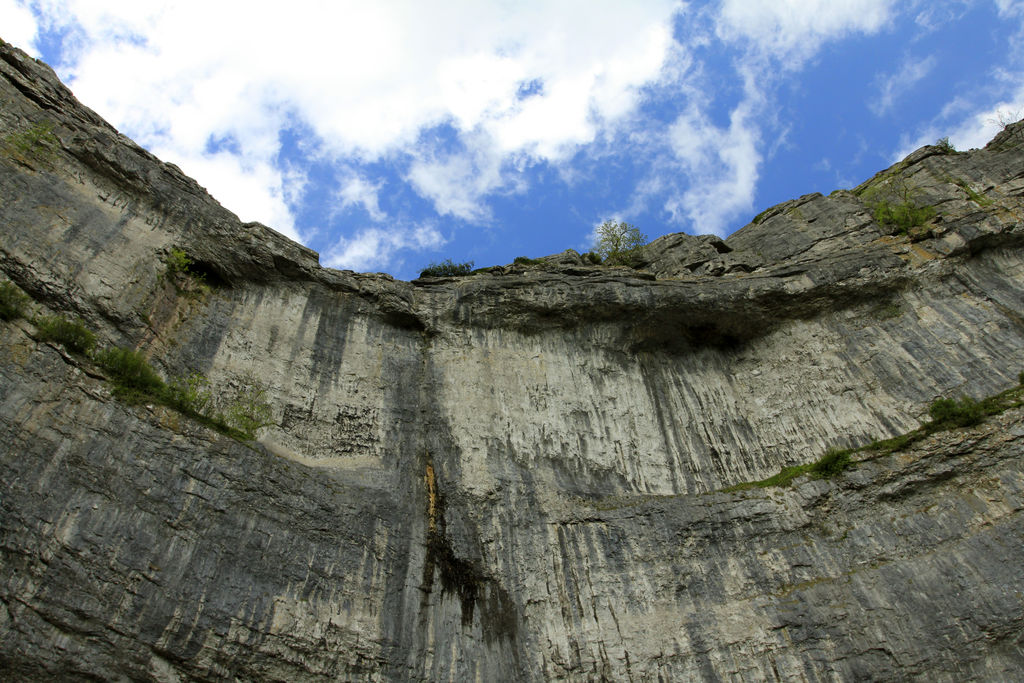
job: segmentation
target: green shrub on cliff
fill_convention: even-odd
[[[855,449],[847,449],[831,448],[817,461],[800,465],[782,467],[778,473],[764,480],[743,483],[724,489],[724,491],[737,491],[756,487],[763,488],[781,486],[788,486],[798,477],[808,474],[815,478],[831,479],[854,465],[851,456]]]
[[[25,317],[28,303],[30,299],[15,285],[10,282],[0,283],[0,319],[7,321]]]
[[[39,341],[50,341],[58,343],[65,347],[69,352],[85,355],[91,352],[96,342],[96,336],[80,321],[71,321],[59,316],[48,316],[35,321],[37,332],[36,336]]]
[[[454,276],[460,277],[470,275],[473,270],[474,263],[470,261],[462,263],[454,263],[451,259],[447,259],[440,263],[431,263],[419,273],[419,278]]]
[[[201,296],[210,290],[205,274],[197,270],[195,266],[195,260],[183,249],[173,247],[163,259],[166,266],[166,276],[174,287],[179,295],[194,296]]]
[[[883,200],[877,203],[874,212],[874,218],[880,225],[891,228],[898,234],[907,234],[911,228],[923,225],[935,217],[935,211],[933,207],[927,206],[919,206],[910,200],[899,203],[893,203]]]
[[[210,382],[205,376],[197,372],[173,379],[166,386],[165,394],[170,405],[184,412],[191,414],[206,415],[212,399],[212,394]]]
[[[224,419],[226,423],[242,434],[244,438],[251,440],[255,438],[259,429],[273,425],[271,407],[266,398],[266,389],[255,378],[249,377],[242,388],[228,406]]]
[[[989,416],[993,416],[1011,408],[1024,406],[1024,371],[1018,374],[1018,385],[979,401],[967,397],[959,399],[941,398],[931,403],[928,413],[932,419],[913,430],[892,438],[872,442],[860,447],[848,449],[830,449],[823,457],[812,463],[784,467],[776,474],[764,480],[740,483],[724,489],[725,492],[789,485],[796,478],[806,474],[819,478],[831,478],[841,473],[854,464],[851,456],[855,453],[866,452],[870,454],[865,459],[871,459],[901,451],[937,432],[976,425]]]
[[[173,274],[177,273],[186,274],[191,274],[191,267],[195,261],[189,256],[185,250],[178,248],[171,248],[164,260],[168,273]]]
[[[822,478],[830,478],[839,474],[852,465],[851,457],[852,449],[843,449],[833,448],[828,450],[824,456],[810,466],[810,472]]]
[[[150,402],[163,405],[176,410],[220,432],[242,440],[254,440],[260,428],[272,425],[270,404],[266,399],[266,390],[252,378],[246,380],[234,398],[226,403],[222,412],[212,412],[213,394],[208,378],[199,373],[194,373],[165,382],[149,364],[141,352],[126,348],[115,347],[104,349],[94,355],[95,362],[109,374],[116,396],[129,403]]]
[[[986,412],[983,405],[968,397],[964,397],[959,400],[945,398],[934,401],[929,408],[929,413],[935,426],[958,427],[970,426],[976,424],[982,420]]]
[[[139,392],[149,398],[161,398],[165,388],[163,380],[149,364],[141,352],[121,347],[115,347],[102,350],[95,354],[94,358],[98,365],[108,372],[116,388],[129,392]]]
[[[921,204],[918,200],[919,190],[909,185],[904,178],[894,173],[890,173],[879,182],[862,191],[861,196],[867,205],[872,209],[874,218],[878,224],[891,230],[891,234],[908,234],[912,228],[924,225],[937,215],[933,207]]]

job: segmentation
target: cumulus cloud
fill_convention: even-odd
[[[672,188],[664,207],[676,223],[692,223],[696,231],[726,235],[736,217],[752,210],[764,154],[763,140],[784,138],[771,103],[782,72],[798,70],[827,43],[856,33],[869,34],[884,29],[892,13],[893,0],[724,0],[711,20],[716,39],[736,50],[734,79],[742,84],[742,98],[731,110],[727,121],[717,122],[709,113],[711,107],[699,91],[714,91],[715,83],[688,83],[691,92],[686,109],[673,121],[666,138],[675,158],[661,160],[666,176],[673,170],[687,178],[685,186],[673,181],[645,179],[642,192],[665,192],[666,185]],[[697,45],[707,41],[697,37]]]
[[[48,22],[61,22],[70,36],[61,69],[79,96],[147,147],[156,148],[227,201],[238,172],[268,183],[262,199],[233,206],[244,217],[269,221],[288,212],[279,180],[264,172],[280,151],[279,137],[291,114],[299,118],[333,157],[374,161],[397,151],[415,149],[422,131],[445,123],[467,138],[488,140],[487,156],[529,155],[539,160],[557,160],[593,138],[601,122],[615,119],[636,105],[639,87],[656,76],[671,42],[671,19],[679,4],[673,0],[629,4],[607,1],[492,3],[470,1],[436,3],[295,1],[287,4],[253,2],[241,13],[231,5],[194,0],[130,1],[38,0],[29,4]],[[478,167],[481,151],[468,148],[465,160],[451,154],[441,162],[421,162],[409,175],[442,212],[471,218],[487,214],[480,201],[489,189],[507,184],[490,175],[477,192],[463,192],[460,166]],[[225,163],[194,164],[217,139],[232,139],[241,159],[233,170]],[[521,96],[526,83],[542,84],[530,97]],[[500,163],[486,165],[487,173],[502,173]],[[441,171],[428,182],[425,173],[432,168]]]
[[[181,156],[181,150],[165,149],[158,146],[152,149],[158,157],[166,159],[174,158],[197,179],[214,179],[216,186],[215,197],[224,207],[236,212],[238,207],[245,207],[247,213],[241,216],[243,220],[257,220],[266,224],[292,239],[299,240],[300,236],[294,224],[294,218],[285,197],[294,196],[296,189],[292,186],[297,183],[301,186],[302,179],[265,161],[252,161],[224,152],[209,154]]]
[[[429,150],[419,153],[410,165],[406,179],[420,195],[431,200],[438,214],[452,216],[469,222],[486,223],[492,218],[484,198],[495,193],[511,194],[524,191],[526,187],[521,175],[508,169],[530,163],[527,157],[503,152],[499,143],[486,133],[479,132],[463,137],[467,144],[464,148],[452,153],[434,154]]]
[[[500,165],[493,157],[486,159],[487,155],[478,155],[487,161],[482,165],[466,154],[458,154],[439,159],[417,160],[410,168],[407,179],[420,195],[431,200],[439,215],[450,215],[466,221],[483,222],[490,218],[490,213],[481,199],[502,184]]]

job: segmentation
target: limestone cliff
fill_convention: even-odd
[[[987,396],[1018,384],[1024,352],[1024,123],[1009,127],[984,149],[963,153],[927,146],[854,190],[807,196],[771,208],[727,240],[678,234],[657,239],[630,268],[587,266],[574,252],[465,277],[413,281],[320,268],[317,255],[261,225],[241,223],[193,181],[124,138],[71,95],[49,68],[0,42],[0,270],[33,300],[32,312],[79,318],[106,344],[136,347],[167,377],[198,370],[223,389],[256,379],[268,388],[273,422],[254,443],[239,442],[161,405],[120,402],[98,366],[41,338],[29,319],[0,322],[0,673],[3,679],[206,680],[1008,680],[1024,671],[1024,407],[1012,408],[973,427],[940,432],[892,455],[857,455],[855,466],[833,479],[800,478],[790,487],[724,492],[724,488],[818,459],[827,448],[859,445],[916,428],[939,396]],[[878,204],[908,198],[932,213],[904,233],[878,220]],[[167,275],[171,249],[187,251],[209,286],[183,293]]]

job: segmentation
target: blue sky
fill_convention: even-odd
[[[0,0],[0,37],[47,61],[83,102],[160,158],[177,164],[243,220],[258,220],[320,252],[322,265],[414,278],[427,263],[450,258],[480,267],[591,246],[595,226],[610,218],[634,223],[651,238],[673,232],[731,234],[766,207],[806,193],[853,186],[921,145],[947,136],[959,150],[982,146],[1004,121],[1024,116],[1024,1],[726,0],[718,2],[562,0],[407,2],[202,2],[191,0]]]

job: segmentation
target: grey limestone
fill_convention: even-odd
[[[571,250],[533,263],[491,267],[468,277],[414,280],[321,268],[317,254],[256,223],[242,223],[184,174],[135,145],[75,99],[47,66],[0,42],[0,140],[48,120],[55,141],[32,153],[6,147],[0,157],[0,271],[33,298],[33,311],[81,318],[105,344],[137,347],[165,377],[198,370],[225,391],[254,379],[268,389],[273,421],[254,442],[237,442],[158,404],[125,405],[93,364],[39,338],[30,320],[0,322],[0,678],[8,680],[574,680],[1012,680],[1024,669],[1024,408],[1014,408],[971,428],[940,432],[902,452],[862,461],[835,479],[800,478],[791,487],[725,492],[725,488],[815,460],[832,446],[856,446],[916,428],[936,397],[989,395],[1016,385],[1024,360],[1024,123],[1011,126],[985,148],[957,154],[927,146],[853,190],[810,195],[770,208],[728,239],[678,234],[656,239],[627,267],[593,266]],[[870,198],[900,183],[937,213],[925,227],[898,235],[875,222]],[[163,260],[173,247],[188,251],[210,287],[183,294],[170,281]]]

